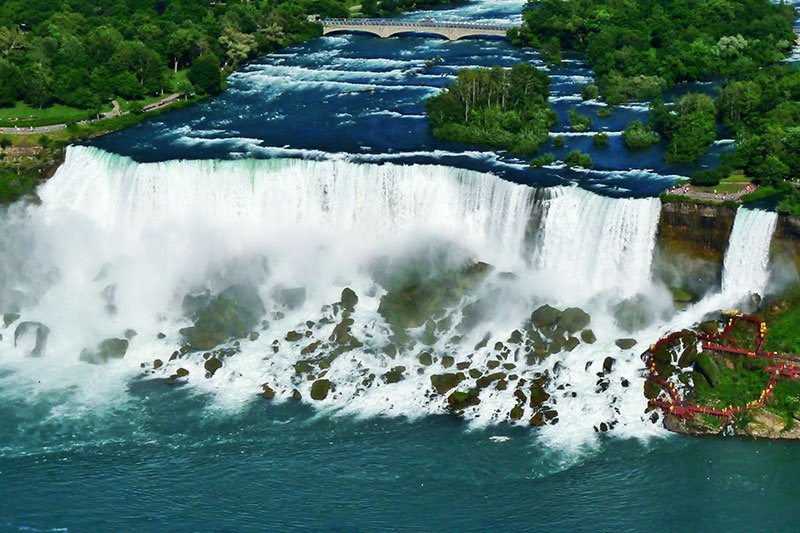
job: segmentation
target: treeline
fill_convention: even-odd
[[[205,0],[3,0],[0,4],[0,106],[12,106],[20,100],[39,108],[58,103],[84,109],[97,109],[115,97],[136,100],[170,91],[212,93],[221,90],[224,71],[233,69],[245,59],[318,34],[320,26],[308,20],[308,14],[336,17],[348,16],[343,0],[280,0],[210,2]],[[179,69],[189,69],[187,78],[174,75]]]
[[[721,0],[715,1],[675,0],[529,0],[522,28],[511,36],[517,43],[535,45],[551,60],[559,58],[561,47],[583,51],[595,70],[601,91],[608,103],[615,104],[630,100],[654,99],[665,88],[676,83],[700,80],[716,75],[741,77],[753,74],[762,66],[781,60],[794,43],[793,21],[797,16],[793,6],[762,0]]]
[[[460,70],[456,80],[448,85],[443,92],[428,99],[426,103],[426,109],[434,136],[444,139],[468,143],[484,144],[506,149],[522,154],[533,153],[548,139],[549,128],[557,122],[557,118],[548,101],[550,80],[547,75],[529,63],[522,62],[509,69],[498,67]]]
[[[462,3],[466,0],[361,0],[361,14],[368,17],[384,17],[415,9],[426,9],[445,4]]]

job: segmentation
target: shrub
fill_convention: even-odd
[[[555,161],[555,156],[551,153],[547,153],[535,158],[530,162],[530,166],[534,168],[539,168],[551,164]]]
[[[557,149],[563,149],[565,146],[565,139],[563,136],[559,135],[553,138],[552,143],[554,148]]]
[[[659,141],[659,135],[651,129],[650,125],[644,126],[640,120],[631,122],[623,133],[623,139],[626,146],[631,149],[642,149],[651,146]]]
[[[606,146],[610,143],[610,138],[608,134],[604,132],[597,132],[593,137],[593,144],[597,146]]]
[[[706,187],[718,185],[723,177],[719,169],[709,169],[696,172],[691,179],[691,184],[697,186],[706,186]]]
[[[569,167],[575,167],[592,168],[593,162],[590,156],[576,149],[570,152],[565,158],[564,163]]]
[[[586,132],[591,130],[593,123],[591,117],[584,115],[580,114],[577,110],[571,109],[568,114],[569,120],[571,127],[572,131],[579,132]]]
[[[589,83],[581,86],[581,95],[583,100],[596,100],[599,96],[599,88],[593,83]]]
[[[606,118],[610,117],[613,113],[613,109],[610,107],[601,107],[597,112],[597,117],[600,118]]]

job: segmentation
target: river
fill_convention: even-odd
[[[691,169],[667,168],[661,145],[636,154],[624,150],[619,134],[629,120],[645,118],[646,103],[619,107],[607,120],[595,117],[600,102],[582,102],[577,91],[593,74],[578,55],[549,71],[566,147],[590,151],[597,169],[580,173],[557,165],[533,171],[515,154],[434,140],[428,132],[422,104],[465,66],[541,62],[537,54],[496,40],[447,41],[419,36],[383,40],[359,34],[315,39],[252,62],[231,77],[229,89],[218,97],[68,150],[66,162],[39,191],[41,205],[15,205],[0,215],[0,311],[6,324],[0,331],[0,531],[353,529],[482,530],[490,528],[547,530],[788,529],[794,522],[789,510],[800,494],[794,470],[800,451],[793,443],[684,438],[669,434],[645,415],[641,351],[665,331],[690,325],[707,313],[736,303],[746,293],[774,290],[768,256],[776,215],[740,209],[726,256],[722,282],[688,310],[675,310],[666,286],[652,275],[662,190]],[[478,2],[408,17],[484,21],[519,20],[522,1]],[[459,390],[480,389],[480,402],[466,405],[460,418],[449,414],[447,395],[435,393],[437,378],[463,369]],[[593,148],[590,135],[570,135],[564,118],[573,105],[593,116],[596,129],[611,133],[610,147]],[[554,330],[531,313],[547,304],[569,311],[579,327]],[[219,329],[234,328],[219,349],[181,350],[195,327],[199,346]],[[701,167],[730,145],[718,142]],[[635,347],[620,348],[620,338],[632,338]]]

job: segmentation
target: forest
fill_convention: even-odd
[[[426,109],[434,136],[453,141],[490,145],[522,154],[534,153],[547,139],[550,127],[558,121],[548,101],[550,80],[545,73],[528,63],[520,63],[509,69],[498,67],[460,70],[456,80],[448,85],[443,92],[428,99],[426,103]]]

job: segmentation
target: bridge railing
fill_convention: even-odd
[[[336,26],[359,27],[383,26],[406,27],[457,29],[490,30],[507,31],[515,26],[511,24],[487,24],[464,22],[440,22],[421,20],[376,19],[354,19],[332,18],[320,20],[323,26]]]

